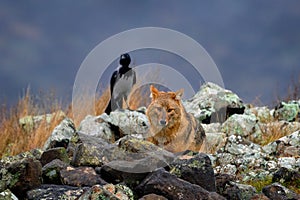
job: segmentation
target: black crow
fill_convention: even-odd
[[[119,108],[122,108],[123,100],[124,99],[127,106],[128,108],[128,104],[127,100],[132,88],[132,87],[136,82],[136,76],[135,71],[131,68],[129,66],[131,59],[128,53],[125,53],[120,56],[119,66],[113,73],[110,82],[110,88],[111,98],[105,110],[105,113],[110,114],[110,112]]]

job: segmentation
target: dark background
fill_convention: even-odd
[[[70,100],[74,81],[78,68],[89,52],[102,41],[115,34],[129,29],[148,26],[170,28],[181,32],[193,38],[205,48],[217,65],[223,78],[226,88],[234,91],[246,102],[250,103],[259,98],[262,104],[272,105],[277,95],[284,96],[292,78],[297,78],[300,72],[300,1],[255,0],[247,1],[163,1],[159,0],[147,1],[96,1],[88,0],[84,1],[66,0],[37,1],[32,0],[22,1],[0,1],[0,103],[15,103],[29,85],[33,93],[54,89],[59,98]],[[150,51],[145,51],[142,56],[133,58],[135,64],[151,62],[167,63],[170,56],[155,52],[160,56],[152,56]],[[103,85],[107,84],[104,79]],[[173,64],[177,63],[175,58]]]

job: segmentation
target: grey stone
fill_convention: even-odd
[[[95,137],[99,137],[107,141],[108,142],[114,142],[115,140],[114,136],[110,128],[110,126],[107,122],[103,121],[102,116],[95,116],[87,115],[83,121],[81,121],[78,131]]]
[[[298,116],[299,111],[300,113],[300,105],[295,101],[291,101],[287,103],[286,102],[282,102],[277,106],[276,107],[274,113],[274,117],[279,120],[283,120],[291,122],[291,121],[295,121],[295,120]]]
[[[216,191],[215,180],[214,172],[209,158],[206,154],[200,153],[188,159],[178,159],[172,163],[170,165],[171,169],[170,173],[176,175],[177,177],[187,181],[193,184],[194,184],[198,185],[207,190],[211,192],[215,192]]]
[[[250,114],[254,114],[259,122],[262,123],[268,123],[274,121],[274,119],[271,111],[268,107],[264,106],[265,107],[252,107],[245,110],[245,114],[249,115]]]
[[[47,125],[51,125],[50,124],[53,119],[62,119],[66,116],[64,112],[60,110],[60,111],[55,112],[50,114],[41,115],[33,116],[30,115],[20,118],[19,121],[20,126],[26,131],[29,132],[38,127],[42,121],[45,121]]]
[[[300,131],[296,131],[289,135],[283,137],[279,139],[278,140],[268,144],[262,147],[263,151],[270,155],[274,155],[278,157],[291,156],[296,156],[294,157],[300,156]]]
[[[105,113],[99,116],[102,120],[115,126],[119,127],[123,135],[130,135],[134,136],[135,135],[139,135],[136,137],[139,137],[144,134],[148,132],[149,124],[148,120],[145,114],[144,114],[140,112],[127,110],[117,110],[112,112],[111,112],[109,116]]]
[[[127,137],[122,138],[114,144],[110,144],[99,138],[93,137],[82,133],[78,133],[78,137],[80,142],[78,142],[75,153],[72,163],[75,166],[100,166],[106,165],[119,171],[134,173],[142,173],[152,171],[159,167],[163,167],[167,165],[174,160],[174,154],[162,149],[155,145],[149,142],[143,140]]]
[[[261,139],[261,133],[262,135],[259,125],[257,124],[258,120],[254,114],[249,115],[245,115],[235,114],[231,116],[222,124],[222,126],[221,130],[229,136],[232,135],[239,135],[243,137],[251,139],[250,138],[250,137],[257,140],[257,139]]]
[[[18,198],[8,189],[6,189],[6,190],[0,193],[0,199],[3,200],[18,200]]]
[[[241,99],[235,94],[231,91],[223,88],[213,83],[207,82],[201,86],[200,91],[195,94],[192,98],[184,102],[183,102],[187,112],[191,113],[199,120],[206,123],[221,122],[225,121],[227,117],[235,113],[242,114],[244,111],[245,107]]]
[[[209,153],[213,154],[217,152],[219,149],[224,147],[227,141],[227,139],[226,134],[222,133],[214,133],[206,132],[205,147],[205,153]]]
[[[278,164],[280,167],[284,167],[288,169],[294,169],[295,167],[296,161],[295,157],[282,157],[278,158]]]
[[[56,147],[66,147],[71,139],[75,134],[76,133],[76,129],[74,124],[72,120],[68,118],[65,118],[53,131],[47,141],[45,142],[44,147],[43,149],[45,150]]]
[[[217,133],[221,132],[221,124],[219,123],[212,123],[208,124],[201,124],[206,134],[207,133]]]

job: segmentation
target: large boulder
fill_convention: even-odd
[[[192,184],[177,177],[171,174],[163,169],[158,169],[150,174],[145,178],[139,186],[137,186],[136,190],[140,196],[148,194],[154,194],[161,195],[169,199],[195,199],[199,200],[206,199],[215,199],[217,200],[226,199],[214,192],[210,192],[204,189],[200,186]]]
[[[25,192],[42,184],[42,167],[41,163],[37,160],[35,156],[29,152],[17,156],[11,157],[7,157],[0,160],[0,192],[1,192],[7,189],[11,190],[18,198],[23,197]]]
[[[119,171],[133,173],[142,173],[152,171],[159,167],[163,167],[167,165],[175,159],[173,154],[167,151],[162,149],[155,145],[149,142],[142,140],[130,137],[124,137],[115,143],[111,144],[106,142],[99,138],[80,133],[79,132],[77,137],[78,141],[72,163],[75,166],[89,166],[100,167],[104,165],[115,169]]]
[[[226,119],[233,114],[240,114],[244,113],[245,106],[240,98],[230,90],[227,90],[213,83],[208,82],[201,86],[200,91],[195,94],[192,98],[184,102],[184,105],[187,111],[187,112],[191,113],[199,120],[204,123],[218,122],[222,122],[226,120]]]
[[[215,180],[214,172],[211,163],[210,158],[205,154],[201,153],[196,155],[191,158],[185,159],[178,159],[172,163],[171,164],[171,170],[170,172],[178,177],[191,183],[194,184],[198,185],[207,190],[211,192],[215,192],[216,191]]]

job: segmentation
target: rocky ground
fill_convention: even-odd
[[[143,138],[147,138],[148,122],[143,108],[137,111],[131,111],[127,110],[112,112],[110,116],[105,114],[98,116],[88,116],[81,122],[80,127],[76,129],[71,119],[66,118],[56,127],[43,149],[36,149],[11,157],[5,157],[0,160],[0,199],[145,199],[281,199],[300,199],[300,125],[299,121],[300,105],[300,100],[287,102],[283,102],[272,110],[266,107],[255,107],[243,103],[238,96],[211,83],[207,83],[201,87],[200,91],[192,98],[184,102],[186,109],[202,122],[207,135],[207,148],[205,153],[199,153],[187,151],[179,154],[173,154],[147,142]],[[279,135],[283,137],[271,141]],[[26,126],[26,122],[22,122],[22,126]]]

